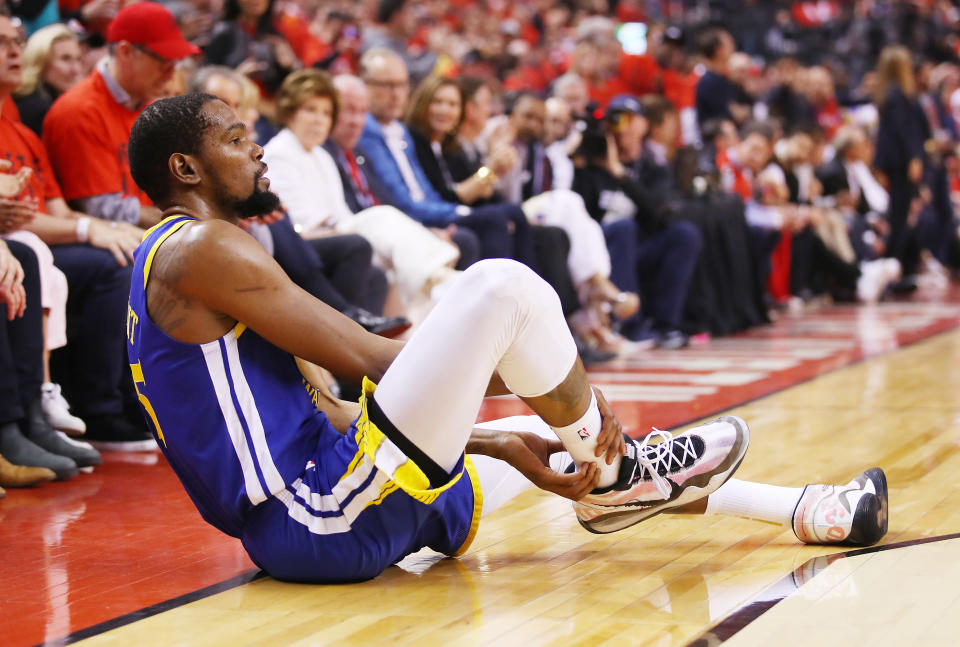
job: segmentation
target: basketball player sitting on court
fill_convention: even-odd
[[[455,282],[407,344],[375,336],[297,287],[255,240],[236,225],[239,219],[269,213],[278,206],[261,160],[262,149],[246,138],[244,125],[227,105],[209,95],[192,94],[158,101],[143,111],[133,128],[129,148],[133,178],[167,216],[138,247],[127,320],[128,352],[140,401],[164,453],[205,520],[242,542],[253,561],[276,578],[315,582],[347,582],[371,578],[410,553],[426,547],[454,556],[466,551],[481,516],[517,490],[518,473],[541,488],[572,499],[579,522],[593,533],[613,532],[670,509],[734,514],[790,525],[801,540],[811,543],[873,544],[886,532],[886,485],[882,470],[869,470],[845,486],[783,488],[728,479],[741,463],[750,440],[743,420],[727,416],[675,436],[656,431],[641,442],[626,437],[599,391],[590,388],[554,291],[523,265],[503,259],[476,263]],[[538,416],[507,418],[473,428],[484,395],[516,393]],[[359,405],[338,401],[306,380],[316,365],[364,385]]]

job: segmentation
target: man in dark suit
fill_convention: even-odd
[[[835,158],[817,169],[816,174],[823,187],[823,197],[826,205],[840,209],[848,218],[851,242],[858,259],[863,260],[876,258],[883,253],[889,228],[884,217],[888,208],[889,197],[886,191],[874,177],[869,167],[872,154],[870,140],[862,129],[855,127],[848,127],[840,130],[834,140]]]
[[[348,207],[355,213],[380,203],[376,195],[383,195],[383,189],[375,173],[371,172],[366,156],[358,144],[364,125],[369,106],[368,90],[361,78],[350,75],[339,75],[333,79],[339,98],[339,109],[337,122],[324,146],[337,163],[343,185],[344,195]],[[480,253],[478,236],[469,229],[454,226],[441,230],[433,230],[443,237],[448,237],[460,250],[460,257],[456,269],[462,270],[478,260]]]

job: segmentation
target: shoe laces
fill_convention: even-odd
[[[647,473],[660,494],[665,498],[670,497],[672,486],[666,475],[677,469],[681,469],[688,466],[698,459],[698,455],[692,437],[681,437],[675,439],[671,433],[655,428],[637,445],[637,462]],[[654,444],[649,443],[656,438],[660,439],[660,443]]]

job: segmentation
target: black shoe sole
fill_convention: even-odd
[[[870,546],[881,540],[888,530],[888,489],[884,472],[877,467],[866,471],[867,477],[874,485],[877,494],[870,496],[863,496],[858,503],[852,523],[850,535],[842,544],[854,546]]]

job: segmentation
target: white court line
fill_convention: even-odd
[[[648,357],[621,358],[610,362],[609,366],[644,369],[642,368],[673,369],[685,371],[698,371],[702,372],[730,370],[765,371],[776,371],[789,369],[797,366],[799,362],[792,359],[763,358],[751,360],[742,359],[684,358],[663,358],[646,356]]]
[[[679,383],[710,386],[738,386],[762,380],[770,374],[765,372],[747,372],[725,371],[706,373],[640,373],[628,372],[623,373],[590,371],[588,374],[591,380],[610,383]]]

